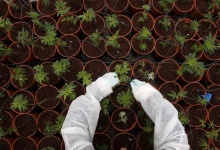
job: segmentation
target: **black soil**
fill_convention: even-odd
[[[32,35],[32,29],[27,23],[23,22],[19,22],[13,25],[13,30],[11,30],[11,37],[13,41],[19,41],[17,40],[18,32],[21,32],[23,28],[25,31],[28,31],[28,37],[30,38]]]
[[[14,150],[37,150],[37,146],[35,142],[32,140],[28,138],[22,138],[22,137],[16,141],[13,147]]]
[[[104,115],[101,111],[100,113],[98,123],[96,128],[96,132],[100,133],[103,132],[104,132],[109,128],[110,124],[110,119],[108,115]]]
[[[4,64],[0,64],[0,71],[1,69],[0,74],[0,87],[3,87],[4,86],[9,82],[10,78],[10,72],[9,68],[5,65]]]
[[[184,72],[182,76],[186,81],[191,82],[198,82],[196,81],[200,80],[200,76],[197,75],[195,76],[196,73],[189,74],[191,73],[187,72]]]
[[[118,19],[119,23],[117,27],[111,28],[110,29],[111,32],[114,33],[119,30],[118,36],[119,35],[123,36],[128,34],[128,32],[129,34],[132,28],[131,22],[128,20],[130,19],[123,16],[118,16]]]
[[[128,0],[118,0],[120,1],[116,0],[106,0],[106,3],[111,10],[116,11],[123,11],[125,9],[126,9],[127,5],[128,6],[127,2],[128,4]]]
[[[10,114],[5,111],[2,111],[0,115],[1,117],[0,118],[2,121],[0,123],[0,127],[2,127],[2,130],[5,132],[7,132],[9,128],[10,129],[12,126],[13,119]]]
[[[138,21],[140,17],[143,17],[143,13],[138,13],[135,15],[134,16],[132,20],[132,23],[134,28],[139,31],[141,28],[145,27],[149,30],[151,30],[153,28],[154,22],[153,21],[155,20],[151,20],[154,18],[151,18],[149,14],[145,13],[147,14],[147,18],[146,19],[145,18],[143,22],[139,21]]]
[[[153,145],[153,140],[154,138],[153,133],[142,132],[139,136],[137,143],[138,143],[138,148],[139,146],[140,150],[144,150],[149,149],[147,150],[152,150],[154,146]]]
[[[163,21],[163,17],[159,17],[161,18],[157,20],[156,19],[154,28],[155,32],[157,32],[159,35],[164,36],[169,36],[173,35],[174,31],[174,27],[175,27],[174,23],[170,20],[171,22],[171,26],[168,27],[168,30],[165,30],[164,26],[160,23],[159,24],[159,20]]]
[[[0,0],[0,5],[1,7],[0,12],[0,16],[5,16],[7,14],[8,8],[7,10],[8,6],[6,2],[2,0],[1,2]]]
[[[213,107],[210,111],[209,115],[209,119],[212,123],[212,120],[214,124],[218,126],[220,126],[220,114],[219,116],[220,112],[219,106],[217,107]]]
[[[220,48],[216,48],[214,52],[212,53],[210,53],[204,52],[207,57],[211,59],[218,60],[220,59]],[[218,42],[219,44],[219,41]]]
[[[198,9],[200,13],[205,14],[206,14],[210,11],[212,11],[208,8],[210,7],[210,3],[212,3],[212,0],[196,0],[195,6],[196,5],[195,7]]]
[[[56,1],[57,0],[50,0],[50,4],[47,8],[42,2],[44,0],[39,0],[38,3],[38,8],[41,13],[45,15],[50,15],[54,13],[55,13],[55,5],[54,5]]]
[[[93,1],[88,0],[84,0],[84,4],[87,9],[90,8],[91,8],[95,11],[98,11],[102,9],[103,7],[104,9],[105,4],[105,0],[91,0]]]
[[[190,120],[189,124],[195,126],[201,125],[201,122],[198,120],[201,119],[206,120],[207,115],[208,115],[204,107],[200,105],[194,105],[196,106],[192,106],[187,112],[188,116],[189,121]],[[215,114],[216,116],[216,113]]]
[[[187,1],[181,0],[177,0],[175,3],[175,5],[179,10],[184,11],[188,11],[189,10],[194,6],[193,3],[194,0]]]
[[[191,21],[184,19],[180,21],[179,21],[177,25],[176,23],[176,32],[181,33],[179,34],[183,36],[187,39],[189,39],[193,38],[193,37],[195,33],[195,32],[190,29],[190,23]]]
[[[134,136],[130,134],[126,133],[124,133],[120,134],[116,135],[116,136],[113,141],[112,146],[113,144],[113,149],[116,150],[120,150],[122,148],[127,148],[127,150],[134,150],[136,148],[137,142]]]
[[[17,18],[21,18],[27,15],[27,13],[31,10],[32,6],[31,6],[32,4],[28,1],[30,0],[26,0],[22,1],[13,1],[13,3],[18,7],[16,8],[11,7],[11,12],[13,15],[14,16]]]
[[[210,67],[209,70],[208,75],[211,81],[215,84],[216,84],[220,85],[220,65],[214,65]]]
[[[46,73],[47,73],[47,77],[49,78],[48,82],[44,81],[42,83],[46,85],[52,85],[58,82],[59,78],[59,76],[57,76],[54,72],[52,67],[52,63],[48,62],[47,64],[47,62],[43,64],[43,68]]]
[[[30,51],[28,46],[27,45],[23,45],[19,43],[20,44],[14,44],[10,47],[12,48],[14,53],[11,53],[13,54],[7,57],[11,58],[9,59],[15,63],[22,63],[27,60],[28,60],[28,58],[30,54],[31,51]]]
[[[68,11],[75,13],[77,13],[83,6],[83,0],[75,0],[71,1],[73,0],[67,0],[69,1],[65,1],[67,2],[67,6],[71,7],[70,8],[70,10]]]
[[[39,149],[41,149],[45,147],[52,147],[56,150],[61,150],[61,142],[57,137],[53,136],[51,137],[46,137],[42,140],[41,141],[38,146]]]
[[[202,51],[200,52],[195,52],[195,51],[194,49],[193,51],[193,45],[201,46],[199,45],[201,45],[200,42],[194,39],[190,40],[188,40],[185,42],[183,47],[181,48],[180,46],[181,53],[182,51],[183,56],[186,56],[190,53],[194,53],[194,52],[196,53],[196,56],[197,58],[201,55]]]
[[[163,63],[162,61],[158,67],[158,75],[165,81],[172,81],[176,80],[178,76],[176,71],[178,70],[178,64],[173,62],[174,61],[163,61]]]
[[[210,101],[210,104],[215,105],[220,105],[220,99],[219,101],[220,95],[220,86],[216,85],[213,85],[207,88],[207,92],[212,94],[212,97]]]
[[[202,21],[198,24],[200,24],[198,31],[198,35],[202,38],[204,38],[209,35],[210,32],[212,34],[210,35],[215,35],[216,34],[216,30],[217,30],[215,26],[209,22],[207,21]]]
[[[11,100],[10,96],[9,95],[6,91],[5,89],[1,89],[0,87],[0,93],[3,94],[3,97],[1,97],[0,104],[0,106],[3,110],[8,108],[10,106]]]
[[[217,139],[213,139],[213,144],[216,148],[220,149],[220,143],[219,139],[220,135],[220,132],[218,132],[218,138]]]
[[[78,20],[75,26],[71,21],[62,21],[63,18],[65,18],[64,16],[58,23],[59,30],[64,33],[67,34],[72,34],[78,31],[80,27],[80,21]],[[72,16],[73,15],[66,15],[68,16]],[[76,17],[74,14],[73,16]]]
[[[10,150],[11,148],[9,143],[4,139],[0,139],[0,146],[2,150]]]
[[[101,16],[97,15],[96,14],[96,18],[90,22],[83,22],[82,25],[82,30],[87,34],[91,35],[93,33],[97,30],[100,32],[104,29],[105,26],[104,21]]]
[[[104,150],[110,150],[111,148],[111,140],[107,135],[103,134],[95,134],[93,140],[93,145],[95,149],[99,149],[101,146],[106,145],[108,146],[108,148]]]

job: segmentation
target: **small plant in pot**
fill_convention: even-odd
[[[120,106],[121,107],[126,108],[130,108],[134,101],[134,97],[131,90],[129,89],[126,91],[122,91],[118,93],[117,97],[117,101]]]
[[[139,62],[138,66],[139,64],[140,68],[138,71],[138,72],[143,79],[150,81],[150,80],[154,80],[155,79],[155,75],[154,71],[148,70],[149,69],[146,70],[145,66],[146,68],[146,66],[145,62]]]
[[[114,69],[115,69],[115,71],[119,77],[120,82],[126,82],[130,80],[130,77],[127,75],[129,75],[129,71],[131,70],[129,65],[128,62],[125,61],[121,64],[117,64]]]
[[[44,70],[44,69],[43,65],[38,65],[33,68],[35,71],[34,79],[39,83],[42,84],[44,82],[48,83],[49,82],[49,78],[48,75]]]
[[[60,59],[62,60],[58,60],[52,64],[52,67],[54,72],[57,76],[61,76],[63,73],[68,72],[69,72],[70,64],[69,60],[67,59]]]
[[[11,30],[13,26],[13,25],[10,20],[9,18],[4,18],[0,17],[0,30],[1,28],[0,33],[0,38],[1,40],[5,38],[7,34],[7,32]]]
[[[72,82],[68,83],[65,83],[64,87],[57,92],[59,92],[59,96],[58,94],[57,98],[61,98],[65,101],[67,99],[72,100],[72,101],[76,98],[76,94],[75,91],[76,85]]]
[[[1,40],[0,43],[0,61],[2,57],[3,58],[5,55],[10,56],[13,52],[13,51],[10,47],[6,47],[6,46]]]
[[[60,133],[61,131],[62,126],[65,119],[66,118],[62,115],[60,116],[58,116],[55,122],[56,123],[53,123],[49,121],[46,122],[46,127],[45,125],[44,131],[45,135],[50,137],[51,136],[52,136],[57,133]]]
[[[90,84],[92,81],[92,74],[91,74],[84,70],[83,70],[81,71],[77,74],[77,76],[78,80],[82,80],[83,87],[84,86],[86,85],[86,86]]]
[[[186,97],[187,91],[179,91],[178,93],[174,91],[170,91],[169,95],[168,93],[167,96],[171,98],[171,100],[176,100],[174,101],[179,100]]]
[[[27,108],[28,106],[28,101],[27,97],[22,94],[19,94],[15,96],[11,104],[11,107],[9,107],[13,110],[18,110],[19,112],[23,112],[29,108]]]
[[[168,13],[172,8],[173,4],[174,4],[175,0],[159,0],[158,3],[161,8],[162,12]]]
[[[19,67],[14,68],[11,76],[13,80],[18,81],[20,87],[22,87],[28,80],[28,76],[26,70],[24,68],[17,66]]]
[[[66,2],[62,0],[56,0],[55,4],[53,5],[55,5],[55,9],[57,12],[57,16],[62,16],[68,13],[70,9],[71,8],[67,6],[67,2]]]
[[[17,132],[17,129],[15,128],[10,128],[6,131],[5,132],[1,126],[0,129],[0,139],[1,139],[9,135],[11,135],[16,132]]]
[[[189,120],[190,121],[186,115],[185,115],[183,111],[179,112],[178,113],[178,117],[180,121],[182,124],[182,125],[186,125],[189,124]]]

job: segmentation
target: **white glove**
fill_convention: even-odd
[[[103,78],[108,82],[111,87],[113,87],[119,83],[119,79],[117,74],[113,72],[110,72],[105,74],[101,77]]]

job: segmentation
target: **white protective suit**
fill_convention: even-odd
[[[97,124],[99,115],[101,108],[99,102],[105,97],[112,93],[112,88],[120,81],[115,73],[106,73],[105,75],[99,78],[86,87],[86,94],[78,97],[72,103],[70,107],[61,130],[61,133],[65,143],[65,150],[95,150],[92,144],[93,138]],[[178,119],[178,112],[171,103],[163,98],[160,92],[153,87],[149,84],[135,79],[131,83],[132,91],[135,97],[141,104],[145,111],[155,124],[154,135],[154,149],[159,150],[165,149],[166,150],[188,150],[189,148],[187,136],[182,125]]]

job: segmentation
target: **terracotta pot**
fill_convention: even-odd
[[[105,47],[106,42],[104,38],[103,37],[101,41],[100,41],[98,46],[97,46],[92,42],[90,38],[92,36],[88,36],[83,40],[82,45],[82,51],[87,57],[92,58],[99,58],[104,54],[106,50],[106,45]]]
[[[147,40],[143,40],[142,42],[146,44],[147,45],[147,49],[145,50],[141,50],[139,45],[141,45],[141,41],[139,40],[138,41],[137,37],[139,34],[140,33],[136,33],[132,38],[131,42],[132,48],[135,52],[136,53],[139,55],[142,55],[149,54],[154,50],[156,42],[155,44],[155,40],[153,36],[151,35]]]
[[[131,89],[128,85],[124,84],[120,84],[116,86],[115,86],[113,90],[113,92],[110,96],[110,99],[113,105],[117,108],[123,108],[121,109],[126,108],[122,106],[124,105],[119,104],[117,101],[117,97],[120,92],[125,92],[129,90],[131,91]],[[130,106],[134,103],[134,99],[133,99]]]
[[[183,112],[185,114],[184,108],[180,105],[180,104],[177,103],[173,104],[173,105],[178,112],[178,113]]]
[[[8,85],[10,82],[10,80],[11,68],[6,65],[2,63],[0,63],[0,71],[1,69],[0,76],[0,87],[4,87]]]
[[[161,37],[157,39],[156,42],[154,54],[157,56],[161,58],[170,58],[174,57],[178,52],[179,48],[177,41],[174,38],[170,37]],[[168,41],[167,45],[163,46],[162,42],[163,43],[165,42]]]
[[[8,61],[6,52],[2,51],[1,50],[0,59],[1,64],[2,63],[6,63]],[[0,45],[1,49],[6,49],[7,47],[3,41],[2,39],[1,41],[1,31],[5,31],[3,30],[4,29],[0,30]],[[1,29],[1,28],[0,27],[0,29]]]
[[[131,19],[124,15],[117,15],[118,20],[119,22],[118,26],[113,28],[114,27],[110,28],[108,27],[109,30],[111,34],[117,33],[115,32],[119,30],[119,31],[118,35],[121,36],[125,36],[129,35],[132,30],[132,24]]]
[[[215,84],[220,85],[220,64],[212,64],[205,73],[205,77],[204,75],[206,81],[207,81],[212,84]]]
[[[210,32],[212,36],[216,36],[217,34],[217,28],[214,22],[210,20],[206,19],[201,19],[199,22],[200,26],[199,26],[197,34],[199,38],[204,38],[209,35]]]
[[[174,9],[173,9],[175,14],[177,15],[181,15],[187,13],[193,9],[195,5],[196,1],[197,0],[193,0],[187,1],[178,0],[176,1],[175,1],[174,5]]]
[[[94,81],[103,75],[107,72],[107,67],[105,63],[97,59],[94,59],[89,61],[85,64],[84,69],[84,70],[91,74],[92,74],[92,81]]]
[[[86,10],[89,8],[91,8],[97,13],[99,13],[103,11],[105,7],[106,0],[99,0],[95,1],[97,0],[93,1],[83,0],[83,5]]]
[[[42,43],[41,44],[41,40],[40,38],[36,40],[32,48],[32,52],[34,56],[35,57],[40,60],[44,60],[42,61],[48,60],[55,57],[57,53],[56,48],[56,46],[54,45],[46,45]]]
[[[0,145],[2,149],[7,150],[11,150],[12,148],[12,143],[11,143],[5,138],[1,138],[0,141]]]
[[[56,23],[55,19],[49,16],[41,16],[39,19],[42,24],[45,25],[45,23],[50,23],[50,25],[52,25],[56,28],[54,32],[58,31],[57,30]],[[40,38],[46,35],[46,31],[42,28],[44,27],[41,27],[35,24],[33,24],[33,30],[34,34]]]
[[[60,101],[58,98],[56,98],[58,95],[58,89],[56,87],[52,86],[41,86],[37,91],[35,96],[36,102],[40,107],[47,110],[48,109],[52,109],[58,106],[58,105]]]
[[[219,143],[220,132],[218,132],[218,138],[217,139],[213,139],[211,140],[212,144],[212,146],[216,149],[220,149],[220,141]]]
[[[217,47],[213,53],[211,53],[204,51],[203,56],[202,54],[201,60],[207,61],[211,61],[209,60],[213,61],[220,60],[220,48]],[[215,46],[217,46],[220,42],[220,40],[216,40],[215,44],[216,42]]]
[[[180,97],[175,99],[173,99],[169,96],[167,95],[171,93],[171,91],[178,93],[182,91],[182,89],[180,85],[176,82],[171,81],[169,82],[165,82],[161,85],[159,86],[159,90],[163,96],[163,97],[169,101],[173,104],[175,104],[180,100],[182,99]]]
[[[2,110],[1,113],[1,120],[0,125],[3,131],[5,132],[9,131],[12,127],[13,122],[14,118],[16,115],[14,112],[10,111]],[[12,135],[6,135],[6,137],[9,136],[7,137],[11,136],[12,138]],[[2,136],[1,138],[3,138]]]
[[[51,122],[53,126],[53,123],[54,125],[56,121],[59,116],[59,115],[56,111],[50,110],[46,110],[42,112],[41,112],[38,117],[37,119],[37,123],[38,129],[43,135],[46,135],[45,129],[47,124],[47,122]]]
[[[57,150],[61,150],[61,141],[58,137],[54,136],[46,137],[48,136],[44,137],[43,137],[38,144],[38,150],[40,150],[45,147],[51,147]]]
[[[106,149],[110,150],[112,145],[111,146],[111,141],[110,137],[106,134],[102,133],[103,134],[96,133],[94,136],[93,141],[93,145],[95,149],[102,149],[100,147],[104,145],[105,145],[109,148]]]
[[[187,92],[186,97],[185,96],[184,100],[187,104],[192,105],[200,104],[201,103],[197,102],[198,97],[201,97],[201,95],[205,95],[206,94],[206,90],[204,86],[202,84],[198,83],[189,83],[183,87],[183,91]]]
[[[137,141],[137,145],[139,149],[140,150],[153,149],[154,145],[153,147],[153,140],[154,138],[153,133],[149,133],[144,131],[142,132],[138,135]]]
[[[105,115],[102,113],[100,113],[99,116],[99,118],[95,132],[98,133],[102,133],[106,132],[109,128],[111,123],[110,117],[107,113],[107,115]]]
[[[135,31],[135,32],[139,32],[141,28],[145,27],[150,31],[153,29],[154,25],[154,20],[153,16],[149,13],[145,12],[138,12],[134,14],[132,18],[132,22],[133,28]],[[140,17],[143,17],[143,14],[146,14],[147,16],[146,20],[145,18],[143,22],[139,21]]]
[[[167,31],[166,31],[162,24],[161,24],[158,22],[164,18],[162,17],[166,17],[164,15],[160,15],[162,16],[158,16],[155,20],[154,33],[156,37],[165,36],[172,36],[174,33],[175,21],[174,23],[173,19],[168,16],[167,17],[170,21],[171,23],[171,27],[170,25]]]
[[[120,48],[118,48],[118,49],[111,46],[107,46],[107,52],[111,57],[119,59],[122,58],[126,57],[129,53],[131,48],[131,47],[130,43],[128,39],[122,36],[121,37],[117,39],[119,46],[120,44]]]
[[[56,44],[56,47],[59,54],[63,57],[78,56],[80,52],[81,46],[81,45],[80,41],[78,37],[74,35],[64,35],[60,38],[62,42],[63,41],[64,41],[68,44],[65,46],[60,46],[58,41],[58,44]]]
[[[83,1],[81,0],[79,1],[66,1],[68,7],[70,7],[69,13],[73,13],[78,15],[83,13],[84,6],[83,5]]]
[[[57,25],[56,25],[60,33],[65,34],[71,34],[78,35],[80,31],[80,20],[77,20],[77,23],[75,25],[70,21],[62,20],[66,18],[64,17],[71,17],[73,16],[74,18],[77,17],[75,14],[69,13],[71,14],[67,14],[60,17],[57,22]]]
[[[69,108],[68,106],[67,108],[62,111],[61,115],[66,116],[68,112]]]
[[[145,129],[146,126],[152,127],[152,130],[154,128],[154,124],[149,117],[143,108],[138,112],[138,114],[136,116],[136,120],[137,124],[142,130],[146,132]],[[153,133],[153,130],[152,131]]]
[[[167,5],[167,10],[166,11],[164,10],[163,9],[160,5],[160,3],[159,5],[160,0],[153,0],[152,2],[151,0],[151,4],[152,8],[151,6],[151,12],[154,16],[158,16],[163,14],[168,13],[173,9],[174,5],[174,3],[171,3]]]
[[[19,69],[20,68],[24,69],[24,74],[27,79],[23,84],[24,85],[20,85],[19,80],[17,80],[14,78],[13,77],[13,76],[15,73],[13,70],[10,78],[10,79],[13,86],[18,89],[27,89],[31,87],[35,84],[34,75],[34,71],[30,66],[26,65],[19,65]]]
[[[6,89],[0,87],[0,92],[3,96],[2,98],[1,96],[0,105],[3,110],[4,110],[8,109],[10,105],[11,101],[11,96],[13,93],[13,91]]]
[[[26,149],[24,150],[36,150],[38,149],[37,142],[31,138],[25,137],[21,137],[17,138],[13,143],[12,148],[14,150]]]
[[[213,122],[214,126],[218,127],[219,129],[220,125],[220,114],[219,116],[220,112],[220,106],[214,106],[216,107],[212,107],[209,111],[209,118],[208,118],[210,122]]]
[[[205,121],[208,119],[208,112],[206,108],[204,106],[200,105],[192,105],[191,107],[190,105],[186,111],[186,115],[187,113],[188,118],[190,121],[189,120],[189,125],[192,127],[201,127],[202,123],[198,120],[201,119]]]
[[[129,3],[131,12],[134,13],[143,11],[145,9],[141,6],[145,5],[148,5],[150,2],[150,0],[139,1],[133,0],[129,0],[128,3]]]
[[[220,85],[211,85],[206,88],[207,93],[211,93],[212,95],[212,97],[209,103],[210,105],[215,106],[219,106],[220,104],[219,98],[220,96]]]
[[[124,132],[118,134],[113,138],[112,143],[112,149],[115,150],[120,150],[121,148],[125,148],[126,145],[126,149],[129,150],[135,150],[137,147],[137,142],[135,136],[130,133]]]
[[[61,146],[61,150],[65,150],[65,145],[64,141],[62,141]]]
[[[9,13],[8,8],[8,4],[4,1],[0,1],[1,10],[0,11],[0,16],[2,16],[2,18],[6,18],[7,17]]]
[[[199,82],[202,78],[204,76],[195,76],[195,73],[191,74],[188,72],[184,72],[182,76],[181,74],[179,80],[180,78],[180,80],[185,82],[188,83],[195,82]]]
[[[95,16],[95,20],[94,18],[91,22],[87,22],[83,21],[81,23],[81,30],[82,30],[84,34],[89,35],[90,35],[96,31],[97,29],[99,33],[102,33],[104,31],[105,27],[105,22],[104,20],[100,15],[96,14]]]
[[[160,79],[165,82],[168,81],[176,81],[179,77],[178,73],[177,75],[177,70],[181,69],[180,68],[178,64],[175,60],[171,59],[165,59],[163,60],[158,64],[157,69],[158,74],[157,74]]]
[[[37,6],[36,4],[38,12],[42,14],[40,15],[53,16],[56,14],[55,5],[52,4],[55,4],[56,0],[51,0],[49,6],[47,7],[44,5],[43,0],[38,0],[37,2]]]
[[[106,0],[106,5],[108,9],[109,12],[112,12],[118,14],[123,13],[128,7],[128,0],[124,0],[116,1]]]
[[[19,136],[24,137],[30,137],[34,135],[37,131],[37,125],[36,123],[37,115],[33,114],[20,114],[16,116],[13,121],[13,128],[16,128],[17,130],[16,134]]]
[[[1,42],[7,39],[8,38],[7,34],[8,36],[8,31],[5,31],[5,29],[0,27],[0,38]],[[0,3],[4,2],[6,1],[1,1]],[[1,4],[1,6],[2,6],[2,5]],[[1,12],[0,11],[0,13],[1,13]],[[0,16],[1,16],[1,15],[0,14]]]

